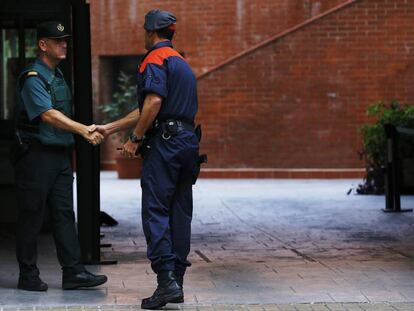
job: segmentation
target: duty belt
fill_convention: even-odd
[[[194,123],[189,123],[181,120],[171,119],[162,120],[157,118],[153,123],[152,127],[145,133],[144,140],[140,146],[138,147],[137,151],[143,158],[148,153],[151,148],[149,141],[156,135],[158,135],[161,131],[161,135],[164,140],[169,140],[173,136],[177,134],[182,131],[187,130],[195,133],[199,138],[198,134],[202,135],[199,126],[195,130]]]
[[[154,127],[158,129],[158,128],[161,129],[162,133],[162,138],[166,140],[170,139],[173,136],[179,133],[180,132],[185,130],[194,132],[194,128],[193,124],[189,124],[189,123],[178,120],[173,119],[169,119],[161,123],[158,119],[155,122]]]

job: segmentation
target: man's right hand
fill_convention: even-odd
[[[93,125],[88,126],[84,126],[82,133],[82,137],[90,143],[95,146],[98,145],[103,142],[104,138],[104,136],[100,133],[97,130],[97,126],[93,124]]]
[[[111,134],[109,132],[106,125],[95,125],[95,130],[97,131],[105,138],[109,135]]]

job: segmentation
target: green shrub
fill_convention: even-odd
[[[99,109],[103,114],[102,123],[108,123],[114,121],[124,116],[138,107],[137,99],[137,95],[136,84],[133,76],[128,75],[121,71],[117,78],[117,82],[116,89],[112,96],[112,102],[101,105]],[[123,133],[120,133],[119,137],[125,141],[128,137],[128,133],[127,132]]]
[[[388,105],[382,102],[378,102],[370,106],[367,111],[368,116],[376,118],[375,124],[366,124],[361,127],[361,132],[363,136],[364,145],[362,154],[365,156],[367,175],[363,185],[360,185],[356,192],[361,193],[372,193],[379,194],[384,192],[384,181],[383,170],[386,164],[386,136],[384,128],[385,123],[400,127],[414,128],[414,106],[402,105],[397,101],[393,100]],[[413,148],[407,148],[407,144],[401,144],[399,151]]]

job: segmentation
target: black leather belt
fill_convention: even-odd
[[[158,119],[158,118],[154,121],[153,126],[155,128],[160,128],[163,124],[167,124],[171,122],[176,123],[180,130],[186,129],[187,130],[194,130],[194,122],[190,122],[179,119],[173,119],[175,118],[167,119]]]
[[[163,139],[167,140],[171,138],[173,136],[185,130],[194,132],[194,125],[180,120],[172,119],[165,120],[164,122],[161,122],[157,119],[154,124],[154,128],[156,129],[160,129],[162,134]]]
[[[166,123],[168,123],[170,125],[174,122],[176,123],[177,127],[177,132],[180,132],[184,130],[193,131],[194,131],[194,126],[188,123],[178,120],[167,120]]]

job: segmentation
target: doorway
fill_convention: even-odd
[[[2,202],[0,206],[0,223],[14,224],[17,219],[13,174],[13,170],[9,161],[9,150],[14,133],[13,111],[16,100],[15,94],[16,78],[21,70],[36,57],[36,26],[43,21],[52,20],[58,20],[64,23],[72,34],[72,38],[68,43],[68,58],[59,65],[72,92],[75,113],[74,120],[86,124],[93,124],[90,37],[90,23],[89,5],[87,0],[2,0],[0,12],[0,197]],[[99,194],[99,149],[91,146],[82,139],[76,139],[76,154],[75,159],[77,175],[77,192],[78,230],[84,262],[99,262],[100,255],[99,242],[100,233],[99,226],[100,201]]]
[[[15,223],[17,216],[14,187],[13,171],[9,159],[9,153],[10,145],[13,137],[14,119],[14,108],[16,101],[16,80],[19,73],[27,64],[35,59],[37,51],[36,36],[36,25],[40,22],[53,18],[60,18],[66,22],[70,21],[69,17],[70,9],[68,2],[63,0],[57,1],[13,1],[7,0],[2,2],[2,8],[0,12],[0,196],[2,199],[0,223]],[[61,67],[69,83],[71,83],[70,75],[71,59]]]

